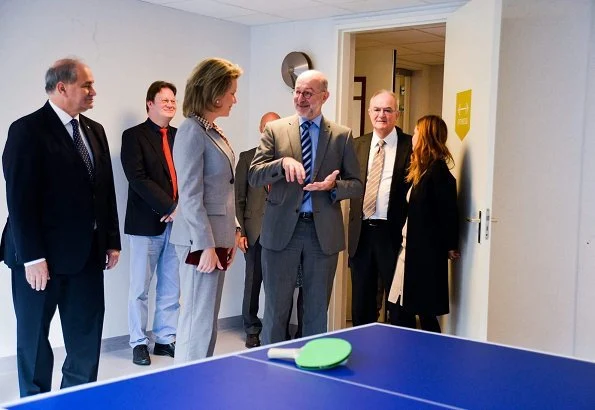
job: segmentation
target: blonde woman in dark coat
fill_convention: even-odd
[[[413,137],[413,151],[406,181],[413,183],[408,195],[407,221],[403,229],[403,240],[389,297],[391,324],[412,328],[416,328],[416,316],[419,316],[422,330],[441,332],[437,316],[449,313],[448,260],[457,260],[460,256],[458,245],[459,237],[456,181],[448,167],[454,162],[446,145],[447,135],[447,126],[439,116],[427,115],[418,120]]]

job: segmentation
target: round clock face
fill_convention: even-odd
[[[312,65],[311,61],[308,56],[304,53],[300,52],[290,52],[283,60],[281,68],[281,72],[283,80],[289,87],[293,89],[295,85],[295,82],[298,76],[305,71],[312,69]]]

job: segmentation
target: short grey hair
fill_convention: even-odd
[[[63,82],[67,84],[71,84],[77,82],[77,67],[83,64],[80,60],[73,58],[67,58],[56,61],[48,70],[45,75],[45,89],[46,93],[50,93],[54,91],[59,82]]]

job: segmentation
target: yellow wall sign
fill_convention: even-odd
[[[457,93],[456,98],[455,131],[461,141],[465,138],[470,129],[471,108],[471,104],[472,90],[471,89]]]

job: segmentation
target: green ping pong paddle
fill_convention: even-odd
[[[312,340],[307,343],[301,348],[294,349],[286,348],[270,348],[267,353],[268,359],[290,359],[295,360],[296,365],[300,368],[308,370],[319,370],[332,368],[340,365],[345,364],[352,351],[351,344],[345,340],[337,338],[321,338]]]

